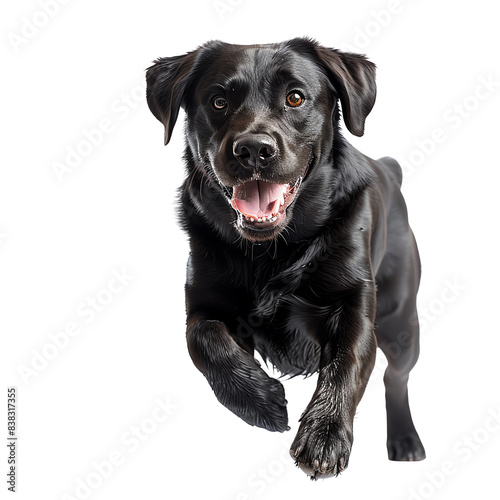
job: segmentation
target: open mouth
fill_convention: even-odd
[[[238,214],[238,223],[243,226],[258,230],[271,229],[279,225],[280,221],[284,219],[287,207],[292,203],[301,184],[303,177],[299,177],[294,183],[278,184],[260,180],[249,181],[233,187],[233,191],[231,201],[231,205]]]

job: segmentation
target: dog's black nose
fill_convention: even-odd
[[[233,153],[235,157],[244,168],[260,168],[267,167],[270,160],[277,155],[278,147],[276,142],[271,136],[264,134],[245,134],[236,139],[233,144]]]

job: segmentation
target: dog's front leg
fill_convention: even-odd
[[[225,324],[220,321],[206,319],[197,315],[188,319],[187,338],[189,352],[194,363],[207,379],[217,398],[221,403],[247,423],[273,431],[282,432],[289,429],[285,395],[283,385],[277,380],[268,376],[260,367],[255,358],[242,348],[238,344],[230,334]]]
[[[298,466],[314,479],[337,475],[347,467],[353,439],[353,423],[356,407],[363,394],[375,361],[376,343],[373,324],[375,301],[375,289],[368,293],[365,286],[362,292],[353,294],[349,301],[350,305],[344,304],[341,311],[336,318],[332,318],[318,335],[322,350],[317,387],[311,401],[300,419],[301,424],[290,451]]]

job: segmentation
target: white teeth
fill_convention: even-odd
[[[253,223],[255,222],[260,223],[271,222],[271,223],[276,221],[278,217],[278,214],[272,214],[272,215],[259,218],[250,217],[244,216],[245,219],[249,222]]]

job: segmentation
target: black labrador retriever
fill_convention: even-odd
[[[316,391],[303,414],[290,453],[298,466],[314,478],[336,475],[347,467],[353,439],[353,418],[373,368],[377,344],[389,359],[385,377],[387,413],[388,453],[391,460],[409,461],[425,459],[424,449],[411,419],[406,382],[419,354],[419,329],[416,311],[416,297],[420,276],[419,256],[400,189],[402,173],[397,161],[387,157],[374,162],[347,143],[340,132],[340,103],[344,121],[351,134],[362,136],[364,123],[376,100],[375,66],[363,56],[326,48],[309,39],[300,38],[277,44],[244,46],[212,41],[185,55],[157,59],[147,72],[147,99],[150,110],[165,125],[165,145],[169,142],[181,106],[186,111],[186,179],[180,191],[180,212],[182,225],[189,235],[191,251],[186,274],[187,345],[194,364],[204,374],[220,402],[249,424],[279,432],[289,429],[283,384],[266,374],[252,354],[256,350],[282,373],[292,376],[319,373]]]

